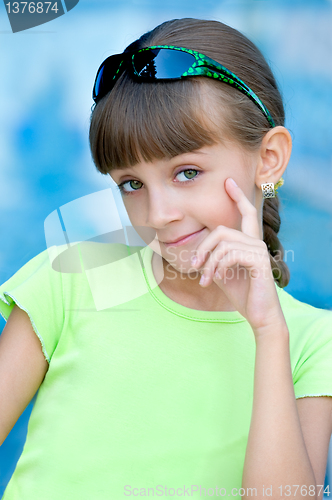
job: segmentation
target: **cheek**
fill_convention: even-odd
[[[123,204],[124,206],[131,223],[134,225],[140,225],[141,217],[141,213],[142,211],[137,209],[137,201],[135,206],[135,202],[133,203],[125,197],[123,197]]]
[[[237,207],[237,205],[224,190],[217,190],[219,191],[213,190],[205,200],[201,207],[204,211],[206,215],[206,223],[211,230],[220,225],[237,229],[241,227],[241,215]]]

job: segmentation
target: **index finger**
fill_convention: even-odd
[[[232,178],[226,178],[226,184],[227,192],[230,196],[237,204],[237,206],[242,216],[241,227],[242,232],[252,237],[260,239],[260,229],[258,221],[257,210],[255,206],[250,202],[242,190],[235,182]]]

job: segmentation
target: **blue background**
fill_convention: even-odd
[[[262,50],[273,70],[283,93],[287,117],[286,126],[290,129],[293,140],[293,154],[284,176],[285,184],[279,189],[282,222],[280,236],[284,249],[290,251],[286,260],[291,272],[291,280],[286,290],[300,300],[321,308],[332,309],[332,267],[331,260],[332,238],[332,172],[331,168],[332,92],[332,0],[204,0],[170,0],[163,2],[144,0],[111,1],[81,0],[74,9],[49,23],[18,33],[12,34],[4,5],[0,5],[1,114],[0,119],[0,283],[4,282],[32,257],[46,248],[44,222],[48,215],[62,205],[83,196],[112,186],[110,180],[97,172],[91,160],[88,139],[92,87],[97,69],[109,54],[121,52],[132,41],[165,20],[182,17],[220,20],[242,31]],[[12,474],[23,447],[34,398],[23,413],[0,449],[0,497]],[[332,454],[331,447],[325,486],[332,483]],[[0,332],[5,324],[4,319],[0,318]]]

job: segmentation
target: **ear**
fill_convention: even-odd
[[[257,187],[261,190],[261,184],[272,182],[275,184],[280,180],[286,168],[290,158],[292,147],[292,140],[289,132],[284,126],[276,126],[266,133],[262,141],[259,153],[258,162],[256,170],[255,182]]]

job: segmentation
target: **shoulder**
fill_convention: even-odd
[[[280,288],[276,285],[279,300],[283,311],[285,315],[290,320],[294,319],[296,320],[300,320],[302,319],[305,324],[305,322],[310,324],[318,318],[326,316],[327,321],[332,318],[332,311],[328,309],[325,309],[313,306],[310,304],[297,299],[292,295],[284,288]]]
[[[52,268],[61,274],[64,287],[64,294],[70,310],[76,308],[78,302],[83,303],[85,308],[92,308],[99,311],[127,302],[147,292],[143,274],[140,253],[142,246],[130,246],[123,243],[107,243],[91,241],[84,241],[52,249]]]
[[[278,292],[280,302],[289,332],[289,344],[291,365],[295,395],[296,399],[310,397],[332,396],[332,311],[315,307],[294,298],[281,288]],[[301,405],[314,404],[314,401],[307,403],[300,402]],[[328,400],[325,404],[330,404]]]
[[[315,307],[299,300],[294,297],[284,289],[277,288],[278,296],[285,319],[288,326],[290,337],[290,341],[295,343],[300,342],[301,344],[311,338],[319,336],[323,336],[327,342],[330,338],[332,340],[332,310]]]

